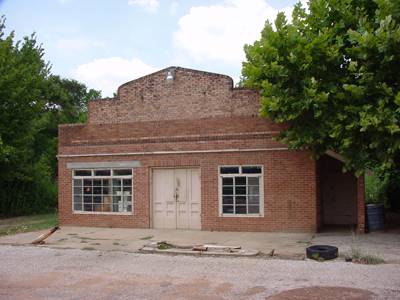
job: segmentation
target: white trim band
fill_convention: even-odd
[[[81,162],[67,163],[67,169],[94,169],[113,168],[133,168],[140,167],[140,162],[138,161],[118,161],[114,162]]]
[[[120,156],[143,155],[154,155],[177,154],[193,154],[210,153],[245,152],[271,151],[285,151],[290,149],[286,147],[277,147],[275,148],[266,148],[244,149],[223,149],[201,150],[193,150],[171,151],[163,151],[141,152],[131,152],[109,153],[101,153],[79,154],[63,154],[57,155],[57,158],[86,157],[93,157],[116,156]]]

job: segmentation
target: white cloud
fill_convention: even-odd
[[[105,46],[104,42],[97,41],[84,38],[80,37],[76,38],[67,39],[59,39],[56,43],[57,50],[64,53],[68,55],[74,55],[82,53],[92,48],[99,47],[103,47]]]
[[[135,5],[139,6],[152,13],[156,12],[158,10],[159,4],[159,0],[129,0],[128,3],[130,5]]]
[[[225,0],[219,4],[207,6],[202,6],[192,7],[187,15],[183,16],[179,21],[179,28],[174,34],[174,45],[177,49],[181,50],[181,54],[186,55],[197,62],[209,60],[214,60],[227,63],[233,65],[240,65],[245,57],[243,49],[244,44],[249,44],[260,38],[260,33],[267,19],[273,22],[276,16],[279,11],[271,6],[265,0],[252,0],[250,5],[249,0]],[[292,7],[288,7],[281,10],[288,16],[291,16]]]
[[[72,77],[85,83],[88,87],[100,90],[102,90],[102,97],[112,96],[114,92],[116,92],[118,87],[122,84],[126,82],[153,72],[157,70],[157,69],[145,63],[138,58],[134,58],[130,60],[119,57],[107,58],[97,59],[91,62],[79,66],[71,72]]]

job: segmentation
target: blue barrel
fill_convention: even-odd
[[[382,204],[369,204],[367,205],[366,206],[366,211],[367,227],[369,231],[382,230],[384,229],[384,205]]]

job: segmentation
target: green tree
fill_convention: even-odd
[[[292,22],[288,22],[282,12],[278,15],[274,25],[267,22],[261,34],[261,38],[252,45],[245,45],[246,60],[243,64],[242,73],[242,86],[260,88],[262,95],[262,115],[287,126],[279,138],[294,148],[304,148],[312,150],[317,157],[330,149],[344,156],[347,168],[361,172],[367,168],[373,169],[388,174],[395,174],[400,167],[400,1],[382,0],[367,1],[361,0],[310,0],[308,9],[303,8],[300,3],[295,6],[292,16]]]
[[[15,41],[13,32],[5,36],[5,20],[3,16],[0,20],[0,215],[14,215],[41,212],[54,209],[57,204],[56,176],[57,172],[57,144],[58,124],[82,122],[86,120],[88,100],[101,97],[99,91],[88,89],[85,85],[74,80],[64,79],[50,74],[50,66],[43,58],[44,49],[37,44],[35,36],[26,37],[21,41]]]

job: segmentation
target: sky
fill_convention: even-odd
[[[51,63],[53,74],[75,79],[84,83],[89,87],[101,90],[104,97],[111,96],[121,84],[139,77],[170,66],[177,66],[230,75],[236,83],[240,79],[241,65],[245,58],[243,47],[245,43],[250,44],[260,38],[260,33],[266,20],[273,21],[280,10],[290,17],[293,6],[297,0],[112,0],[0,0],[0,15],[6,16],[6,32],[15,31],[16,40],[35,32],[37,39],[42,45],[45,51],[45,59]]]

